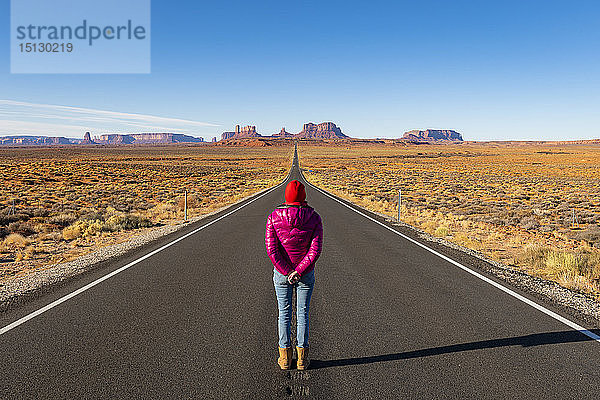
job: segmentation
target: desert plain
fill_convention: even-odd
[[[394,219],[398,217],[398,191],[402,193],[400,220],[433,235],[477,251],[505,265],[549,280],[598,299],[600,294],[600,144],[547,142],[467,142],[451,144],[414,144],[398,141],[304,141],[298,143],[301,168],[309,182],[369,210]],[[292,157],[292,140],[273,146],[257,147],[244,145],[222,146],[206,145],[30,147],[0,148],[0,282],[79,257],[100,247],[128,240],[135,235],[161,225],[181,223],[184,217],[184,195],[186,191],[189,218],[204,215],[281,182],[286,176]]]

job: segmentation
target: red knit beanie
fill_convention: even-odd
[[[293,181],[289,182],[285,190],[285,199],[287,204],[299,205],[306,200],[306,196],[305,189],[304,185],[300,182],[296,180],[291,180]]]

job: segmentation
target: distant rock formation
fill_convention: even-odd
[[[236,125],[235,131],[231,131],[223,132],[221,136],[221,140],[253,138],[258,138],[287,139],[291,138],[308,139],[314,139],[318,140],[327,139],[349,139],[334,122],[324,122],[319,124],[309,123],[304,124],[301,132],[294,134],[286,131],[284,126],[278,133],[268,136],[263,136],[256,132],[256,126],[247,126],[240,128],[240,126]]]
[[[237,130],[236,134],[241,138],[248,137],[260,137],[261,135],[256,132],[256,126],[243,126],[240,131],[239,125],[235,127]]]
[[[95,143],[106,144],[158,144],[181,143],[197,143],[204,142],[205,139],[182,134],[166,133],[140,133],[136,134],[104,134],[95,138]]]
[[[20,136],[12,136],[0,137],[0,145],[61,145],[94,144],[109,144],[113,145],[122,144],[145,144],[162,143],[166,144],[175,143],[200,143],[204,142],[204,138],[190,136],[182,134],[166,133],[149,133],[127,134],[104,134],[92,140],[89,132],[86,132],[83,139],[76,139],[61,137],[33,136],[24,135]]]
[[[85,132],[83,142],[82,140],[80,144],[84,145],[91,144],[96,144],[91,138],[90,132]]]
[[[223,132],[221,136],[221,140],[227,140],[233,138],[233,137],[235,134],[235,132],[229,131],[225,131],[227,132]]]
[[[277,133],[271,136],[279,138],[286,138],[295,136],[293,134],[286,131],[284,126],[278,133]]]
[[[213,142],[217,142],[217,137],[213,137],[211,141],[211,142],[215,143]]]
[[[132,144],[135,140],[132,135],[124,134],[104,134],[100,136],[95,138],[95,141],[102,144]]]
[[[413,142],[425,142],[448,141],[463,141],[462,135],[454,130],[440,130],[428,129],[423,131],[421,130],[413,130],[406,132],[401,139]]]
[[[303,125],[303,130],[294,136],[298,138],[311,139],[345,139],[349,137],[342,133],[341,129],[337,127],[335,123],[331,122],[326,122],[315,124],[310,122]]]
[[[258,134],[256,130],[256,126],[250,126],[252,125],[245,126],[240,128],[240,125],[236,125],[234,132],[223,132],[222,137],[221,135],[222,140],[233,139],[247,138],[254,137],[262,137],[262,135]]]
[[[23,135],[21,136],[12,136],[0,137],[0,145],[60,145],[77,144],[82,140],[78,139],[71,139],[63,137],[32,136]]]

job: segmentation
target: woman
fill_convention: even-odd
[[[285,370],[290,368],[292,357],[291,330],[292,304],[292,294],[295,286],[297,301],[296,309],[297,315],[297,368],[302,371],[308,367],[309,306],[315,280],[314,275],[315,263],[320,255],[322,248],[322,236],[323,232],[321,219],[315,210],[306,203],[306,195],[304,185],[296,180],[292,180],[285,189],[285,203],[277,207],[269,216],[267,220],[265,239],[267,253],[274,266],[273,278],[279,311],[278,323],[279,343],[279,356],[278,363],[281,369]]]

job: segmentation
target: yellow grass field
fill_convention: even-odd
[[[553,280],[564,286],[598,297],[600,293],[600,150],[598,145],[511,143],[466,143],[454,145],[409,145],[398,143],[326,146],[301,143],[300,148],[301,163],[309,182],[373,211],[397,218],[397,190],[402,189],[401,220],[434,235],[481,252],[491,258],[534,275]]]
[[[0,175],[2,179],[0,194],[0,282],[14,275],[76,258],[99,247],[120,242],[149,227],[181,222],[183,218],[184,190],[188,191],[188,217],[206,214],[280,182],[286,176],[293,152],[289,146],[268,148],[207,146],[44,147],[0,148]]]

